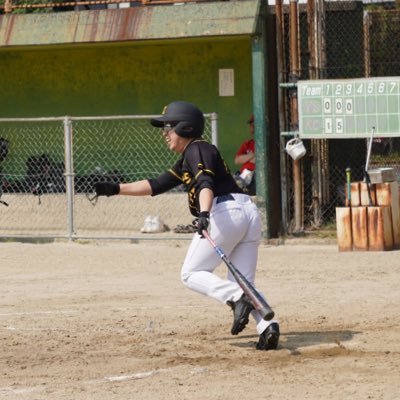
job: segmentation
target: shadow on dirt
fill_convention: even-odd
[[[334,331],[310,332],[293,332],[283,333],[281,342],[282,346],[292,351],[294,351],[300,348],[326,344],[335,344],[340,347],[344,347],[343,343],[352,340],[354,336],[362,332],[358,332],[347,330],[339,331],[341,330],[332,330]]]
[[[360,332],[345,330],[334,330],[330,331],[323,331],[315,332],[303,331],[281,332],[280,343],[278,349],[288,349],[293,355],[301,349],[314,346],[323,346],[325,343],[328,346],[336,345],[340,348],[345,348],[345,343],[353,339],[355,335],[362,333]],[[241,340],[252,339],[249,341],[236,341],[230,344],[233,346],[242,347],[255,347],[258,340],[258,335],[245,335],[240,337]],[[232,340],[232,338],[225,338],[222,340]]]

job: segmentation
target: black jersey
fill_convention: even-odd
[[[181,184],[183,184],[188,194],[188,200],[190,212],[197,217],[200,211],[198,198],[199,192],[204,188],[208,188],[212,190],[215,197],[231,193],[244,193],[237,185],[230,172],[228,167],[215,146],[202,139],[195,139],[188,145],[180,158],[171,169],[154,179],[149,179],[150,184],[153,196],[163,193]]]

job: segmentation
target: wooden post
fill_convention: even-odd
[[[350,192],[351,190],[351,206],[353,207],[357,207],[361,206],[360,189],[360,182],[352,182]],[[346,194],[347,196],[347,191]]]
[[[283,8],[283,0],[275,0],[276,28],[277,58],[279,84],[280,84],[286,81],[285,73],[286,69],[285,44],[285,26]],[[280,156],[281,184],[281,196],[282,218],[282,233],[285,235],[288,231],[288,191],[287,172],[286,157],[285,152],[281,151]],[[287,112],[285,97],[282,89],[278,91],[279,107],[279,119],[280,131],[286,130]],[[285,138],[281,135],[280,142],[280,148],[285,148]]]
[[[385,251],[393,249],[393,237],[391,219],[391,211],[390,207],[379,206],[381,207],[368,207],[368,237],[369,247],[368,247],[370,251]]]
[[[369,242],[368,237],[368,226],[367,211],[367,207],[352,207],[352,227],[353,249],[356,251],[367,251]]]
[[[4,5],[4,11],[7,15],[7,13],[11,13],[12,11],[12,0],[5,0]]]
[[[396,249],[400,248],[400,207],[399,190],[398,181],[388,182],[376,184],[376,200],[378,206],[389,206],[391,210],[391,219],[393,238],[393,244]]]
[[[351,207],[336,207],[336,217],[337,235],[338,247],[339,251],[352,251],[353,247],[352,236]]]
[[[368,192],[368,184],[364,182],[360,182],[360,195],[361,205],[364,206],[376,206],[376,192],[375,188],[376,188],[375,184],[369,184],[369,193]],[[372,204],[370,204],[369,194],[370,196],[371,196]]]
[[[293,82],[297,82],[300,72],[298,24],[298,0],[290,0],[289,9],[289,31],[290,63],[290,80]],[[295,222],[294,233],[303,233],[304,229],[303,200],[302,175],[302,160],[293,160],[293,173],[294,195],[294,218]],[[291,91],[290,95],[291,125],[291,130],[295,131],[298,130],[298,106],[297,91]]]

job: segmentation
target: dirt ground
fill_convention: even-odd
[[[256,338],[254,321],[238,337],[229,334],[232,316],[229,308],[188,290],[180,282],[180,269],[189,241],[149,242],[94,242],[34,244],[26,243],[0,243],[0,399],[66,399],[70,400],[185,399],[237,400],[242,399],[399,399],[400,343],[400,252],[362,253],[338,253],[336,245],[303,243],[295,245],[261,246],[257,282],[275,310],[281,325],[282,334],[278,351],[255,351]],[[221,264],[217,273],[225,274],[226,267]]]

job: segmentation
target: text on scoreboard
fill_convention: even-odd
[[[369,137],[374,128],[374,135],[378,137],[391,137],[400,136],[400,77],[386,77],[384,78],[373,78],[338,80],[319,80],[299,81],[297,87],[299,114],[299,135],[303,138],[358,138]]]

